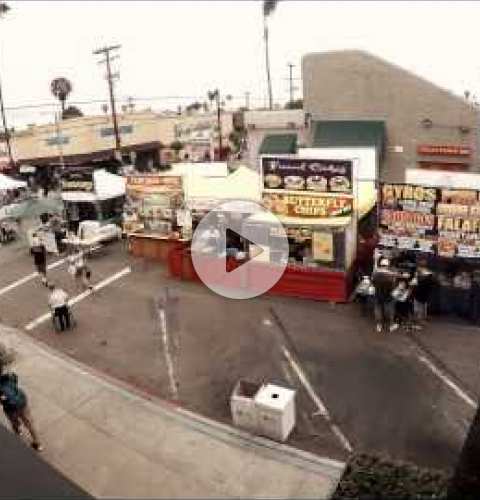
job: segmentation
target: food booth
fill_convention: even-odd
[[[329,160],[288,156],[262,157],[260,176],[250,169],[248,182],[244,173],[237,173],[237,180],[231,173],[232,190],[225,189],[212,192],[210,196],[222,197],[228,192],[232,199],[245,199],[248,188],[251,201],[258,201],[278,217],[286,229],[289,242],[289,256],[277,256],[275,228],[267,223],[270,219],[260,212],[243,214],[243,224],[258,228],[257,232],[269,250],[266,254],[273,264],[278,259],[288,259],[287,268],[279,282],[271,289],[270,293],[337,302],[346,302],[351,292],[357,247],[357,230],[359,219],[372,211],[376,201],[375,183],[355,183],[353,160]],[[172,252],[169,261],[171,275],[187,279],[198,279],[188,257],[189,247],[182,249],[182,255]],[[244,174],[246,182],[240,182]]]
[[[87,167],[77,168],[69,167],[62,173],[61,182],[61,196],[65,209],[67,222],[76,225],[83,221],[99,221],[102,225],[120,223],[125,197],[125,178],[112,174],[103,169],[96,169]]]
[[[174,175],[144,174],[146,175],[131,175],[127,177],[127,203],[125,209],[124,225],[123,229],[128,239],[130,252],[136,257],[144,257],[162,262],[166,261],[169,253],[175,245],[182,244],[185,240],[185,232],[188,232],[188,216],[183,209],[184,203],[183,185],[182,176]]]
[[[432,313],[447,314],[455,314],[478,323],[480,319],[480,176],[476,174],[448,174],[444,172],[437,174],[429,172],[421,178],[414,174],[409,176],[416,182],[400,184],[385,183],[380,186],[379,199],[379,245],[376,253],[377,259],[383,256],[390,257],[393,266],[414,268],[419,259],[427,260],[429,268],[433,271],[437,283],[430,301],[429,308]]]

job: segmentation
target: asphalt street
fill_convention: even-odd
[[[230,424],[229,397],[237,379],[275,382],[297,389],[297,426],[289,440],[290,444],[323,456],[344,459],[350,450],[375,452],[437,468],[449,468],[454,465],[472,418],[477,397],[478,364],[475,354],[480,346],[480,336],[476,330],[466,327],[462,330],[443,322],[433,323],[416,339],[403,334],[379,335],[374,331],[371,319],[361,317],[353,305],[336,306],[310,301],[269,297],[237,301],[220,297],[198,284],[169,280],[164,266],[130,258],[123,242],[109,245],[90,259],[93,283],[107,283],[100,290],[80,298],[74,309],[77,326],[73,331],[63,334],[55,333],[49,320],[34,326],[28,333],[62,352],[154,395],[174,401],[188,409]],[[33,265],[27,249],[20,245],[0,248],[0,319],[7,325],[24,328],[47,312],[47,291],[33,274]],[[79,294],[65,264],[59,263],[49,273],[49,278],[75,297]],[[161,307],[166,315],[162,321]],[[118,275],[127,268],[130,272]]]

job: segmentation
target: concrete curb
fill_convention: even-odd
[[[11,336],[32,347],[41,355],[45,355],[60,362],[71,370],[93,379],[100,385],[107,389],[122,393],[123,396],[131,400],[140,400],[152,412],[161,413],[163,417],[170,418],[183,425],[223,442],[243,448],[249,448],[263,454],[270,459],[285,463],[310,472],[323,474],[331,478],[338,479],[345,467],[345,463],[335,460],[318,456],[283,443],[279,443],[262,437],[256,436],[244,431],[197,414],[184,408],[177,402],[165,400],[89,366],[62,353],[55,350],[46,344],[19,330],[1,325],[0,330],[0,339]],[[14,351],[18,353],[17,349],[13,347]]]

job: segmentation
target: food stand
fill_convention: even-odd
[[[458,183],[453,186],[443,174],[443,186],[420,184],[399,184],[385,183],[380,186],[379,201],[379,241],[377,257],[388,256],[396,266],[407,264],[414,267],[419,258],[426,260],[430,269],[434,272],[438,286],[435,288],[430,307],[431,312],[442,313],[454,313],[478,322],[480,317],[480,189],[468,189],[475,184],[473,176],[468,187],[457,187]]]
[[[134,256],[147,258],[159,261],[166,261],[173,246],[183,242],[184,231],[188,231],[186,218],[188,219],[183,208],[184,201],[182,176],[168,175],[145,174],[127,176],[127,204],[125,208],[126,216],[124,220],[124,232],[128,238],[130,251]]]
[[[258,228],[259,237],[266,242],[264,256],[273,263],[286,257],[288,261],[287,269],[278,283],[271,289],[270,293],[338,302],[347,301],[350,294],[356,256],[358,218],[371,211],[376,201],[376,191],[373,183],[355,185],[353,160],[340,160],[308,159],[291,156],[274,157],[270,156],[262,158],[262,171],[260,176],[250,170],[248,182],[239,182],[246,179],[246,174],[240,173],[234,177],[237,172],[221,183],[225,186],[234,179],[236,187],[230,190],[226,187],[217,190],[217,204],[228,192],[232,199],[249,196],[252,201],[259,201],[279,218],[286,230],[289,241],[289,256],[278,256],[275,230],[261,212],[245,211],[243,224]],[[188,279],[197,279],[186,248],[181,256],[174,251],[170,256],[169,263],[171,275]],[[230,262],[229,266],[241,265]],[[209,195],[215,197],[215,190]],[[205,208],[209,207],[204,198]]]
[[[66,218],[75,233],[80,222],[92,220],[99,221],[102,225],[109,224],[116,224],[120,222],[125,198],[125,181],[123,177],[112,174],[103,169],[96,170],[84,167],[76,169],[70,167],[62,174],[61,183],[61,197],[63,201],[66,213]]]

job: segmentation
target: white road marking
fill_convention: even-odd
[[[331,417],[327,409],[313,388],[307,377],[300,366],[295,360],[285,345],[281,344],[281,348],[284,355],[312,400],[317,408],[317,412],[314,413],[321,415],[329,424],[332,431],[340,441],[342,445],[348,452],[352,452],[353,448],[348,440],[337,425],[332,422]]]
[[[459,398],[460,398],[468,405],[474,409],[478,408],[476,402],[467,394],[445,374],[438,368],[428,359],[425,356],[417,355],[417,359],[426,366],[428,367],[430,371],[455,392]]]
[[[169,379],[170,389],[173,399],[178,400],[178,393],[177,386],[175,381],[173,360],[170,352],[168,330],[167,328],[166,313],[164,309],[159,309],[159,313],[160,325],[162,336],[162,340],[164,347],[164,351]]]
[[[6,286],[0,290],[0,296],[1,296],[18,287],[24,284],[38,276],[39,274],[38,272],[34,272]],[[67,259],[63,258],[47,266],[47,270],[51,270],[56,268],[63,264]]]
[[[78,295],[70,300],[69,301],[69,305],[72,306],[89,296],[93,293],[107,286],[113,282],[126,275],[130,273],[132,268],[127,267],[93,286],[93,290],[87,290]],[[51,314],[52,313],[48,312],[32,321],[25,326],[25,330],[30,331],[51,318]]]

